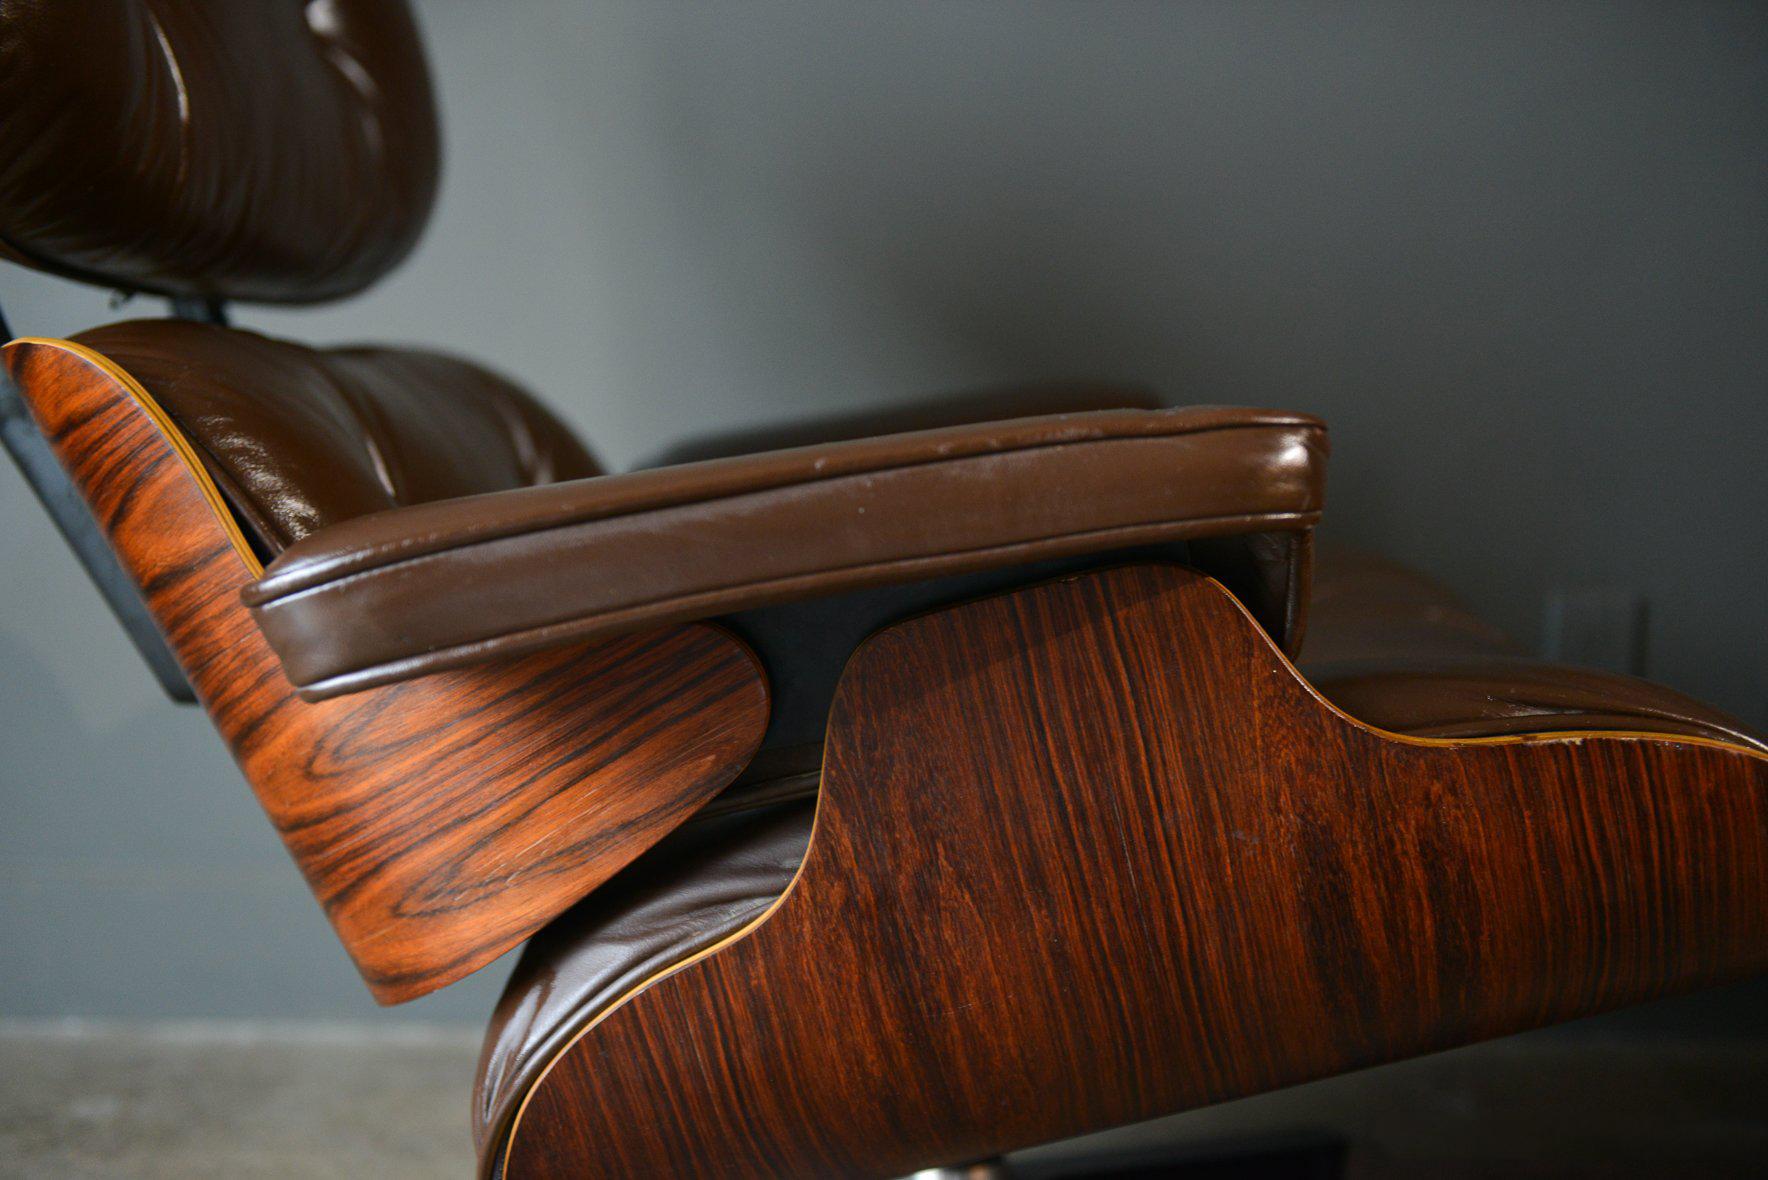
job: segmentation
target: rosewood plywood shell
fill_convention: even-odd
[[[299,700],[238,598],[258,572],[256,561],[187,444],[143,389],[103,358],[68,342],[21,340],[6,347],[5,360],[34,416],[142,593],[178,660],[375,996],[387,1004],[425,994],[491,961],[624,866],[735,777],[757,747],[767,719],[766,681],[751,653],[730,634],[704,624],[566,648],[437,675],[316,704]]]
[[[870,640],[850,662],[833,709],[815,836],[796,882],[767,918],[718,950],[636,990],[557,1058],[516,1119],[507,1158],[508,1180],[595,1176],[802,1177],[892,1176],[1154,1116],[1726,980],[1768,967],[1768,759],[1709,741],[1584,734],[1450,743],[1404,739],[1360,726],[1318,698],[1219,585],[1180,569],[1150,565],[1059,582],[913,619]]]

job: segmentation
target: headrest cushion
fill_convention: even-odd
[[[28,265],[106,285],[166,294],[280,302],[311,302],[351,294],[373,281],[409,253],[433,204],[438,169],[438,134],[430,84],[411,16],[403,0],[3,0],[0,9],[0,252]]]

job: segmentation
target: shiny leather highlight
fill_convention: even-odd
[[[1326,445],[1324,425],[1305,415],[1218,406],[1154,411],[1121,410],[1012,420],[735,457],[424,505],[345,522],[291,546],[244,597],[292,681],[311,700],[481,660],[586,638],[880,585],[1166,541],[1312,528],[1322,507]]]
[[[236,0],[7,0],[0,10],[0,256],[77,279],[166,295],[298,303],[336,298],[362,289],[404,259],[421,233],[435,198],[439,167],[438,127],[430,83],[414,23],[403,0],[321,0],[241,3]]]
[[[598,474],[601,469],[567,427],[514,384],[470,362],[426,352],[377,348],[312,349],[241,330],[173,320],[139,320],[100,327],[73,337],[127,371],[152,395],[191,442],[260,552],[269,558],[308,534],[350,519],[403,506]]]

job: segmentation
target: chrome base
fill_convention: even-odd
[[[914,1173],[906,1180],[1008,1180],[1009,1173],[1002,1160],[996,1158],[963,1165],[925,1169]]]

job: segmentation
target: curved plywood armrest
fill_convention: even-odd
[[[780,898],[744,926],[606,997],[487,1105],[485,1172],[507,1177],[669,1175],[882,1177],[972,1159],[1725,981],[1768,968],[1768,757],[1740,745],[1680,735],[1584,732],[1463,740],[1406,738],[1356,722],[1318,695],[1221,586],[1180,568],[1141,566],[1072,578],[925,615],[883,631],[852,657],[830,720],[821,795],[807,856]]]

